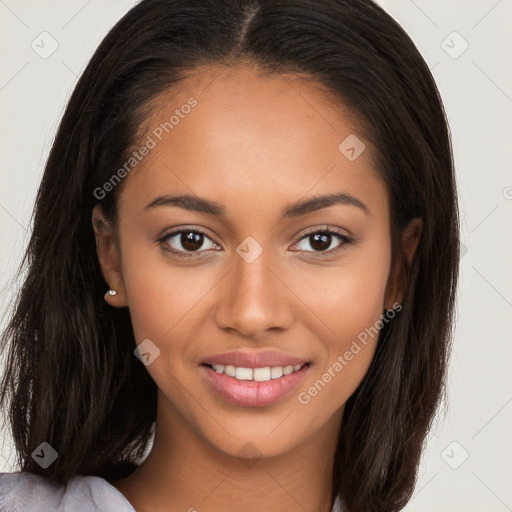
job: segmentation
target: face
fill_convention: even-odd
[[[328,98],[319,85],[288,76],[262,77],[255,68],[209,68],[198,69],[172,90],[159,97],[141,143],[151,148],[126,178],[119,202],[119,242],[98,251],[106,279],[119,294],[108,299],[114,307],[129,306],[137,345],[146,340],[147,370],[159,388],[158,417],[168,431],[184,429],[223,454],[240,455],[249,442],[262,457],[281,454],[315,437],[339,430],[344,405],[365,376],[375,351],[378,336],[373,334],[385,308],[391,308],[396,298],[387,294],[391,270],[389,198],[385,185],[371,164],[371,148],[341,105]],[[161,128],[175,114],[171,128]],[[331,201],[312,201],[330,195]]]

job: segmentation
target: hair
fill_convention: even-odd
[[[459,258],[459,225],[451,137],[443,104],[430,70],[411,39],[392,17],[370,0],[143,0],[123,16],[101,42],[74,89],[57,131],[36,197],[31,237],[18,270],[28,267],[0,346],[7,356],[0,392],[0,405],[7,408],[20,469],[63,483],[76,474],[96,475],[111,481],[131,473],[150,442],[156,417],[157,386],[133,352],[136,345],[128,308],[112,308],[102,298],[107,287],[98,260],[91,220],[92,208],[99,203],[107,218],[115,223],[122,183],[99,201],[94,194],[127,159],[149,111],[150,102],[179,83],[186,73],[203,65],[254,63],[269,75],[285,73],[311,77],[357,114],[375,151],[376,166],[389,191],[393,264],[400,262],[405,281],[401,312],[381,329],[374,358],[362,382],[346,403],[333,464],[333,499],[340,494],[348,512],[401,510],[412,497],[425,440],[446,393],[446,373],[451,347]],[[405,260],[401,240],[402,232],[412,218],[422,218],[423,226],[417,250],[410,264]],[[54,463],[44,470],[30,455],[45,440],[60,454]]]

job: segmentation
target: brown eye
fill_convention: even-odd
[[[350,238],[342,234],[335,230],[326,228],[326,229],[319,230],[305,234],[301,239],[297,245],[302,251],[313,253],[324,253],[331,254],[336,252],[352,242]],[[333,242],[337,239],[339,243],[333,246]],[[311,248],[309,250],[307,246]]]
[[[183,248],[188,251],[196,251],[202,247],[203,243],[204,235],[199,233],[191,232],[183,232],[180,236],[179,240]]]
[[[313,235],[309,235],[310,244],[313,249],[317,251],[323,251],[328,250],[330,246],[332,241],[332,235],[328,234],[318,233]]]
[[[210,238],[207,234],[197,230],[187,229],[181,229],[168,234],[159,240],[160,244],[163,245],[166,250],[180,256],[193,256],[197,253],[205,252],[209,249],[217,249],[219,248]],[[167,249],[165,246],[171,247]]]

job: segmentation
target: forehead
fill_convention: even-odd
[[[150,137],[155,145],[131,173],[123,196],[142,208],[155,196],[176,190],[208,197],[224,203],[246,201],[254,197],[255,204],[276,201],[283,203],[296,201],[304,196],[343,191],[383,202],[379,207],[387,205],[386,189],[373,163],[373,149],[360,130],[357,116],[318,82],[287,74],[266,76],[255,66],[209,66],[195,69],[176,85],[159,96],[151,104],[151,113],[143,123],[144,133],[139,139],[141,144]],[[345,139],[366,145],[364,151],[353,161],[343,153]]]

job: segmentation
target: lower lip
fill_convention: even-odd
[[[282,377],[263,382],[239,380],[224,374],[219,373],[206,365],[200,365],[207,379],[214,389],[224,398],[231,403],[244,407],[263,407],[274,403],[292,391],[301,381],[304,377],[310,365],[305,364],[301,369],[288,375],[283,375]]]

